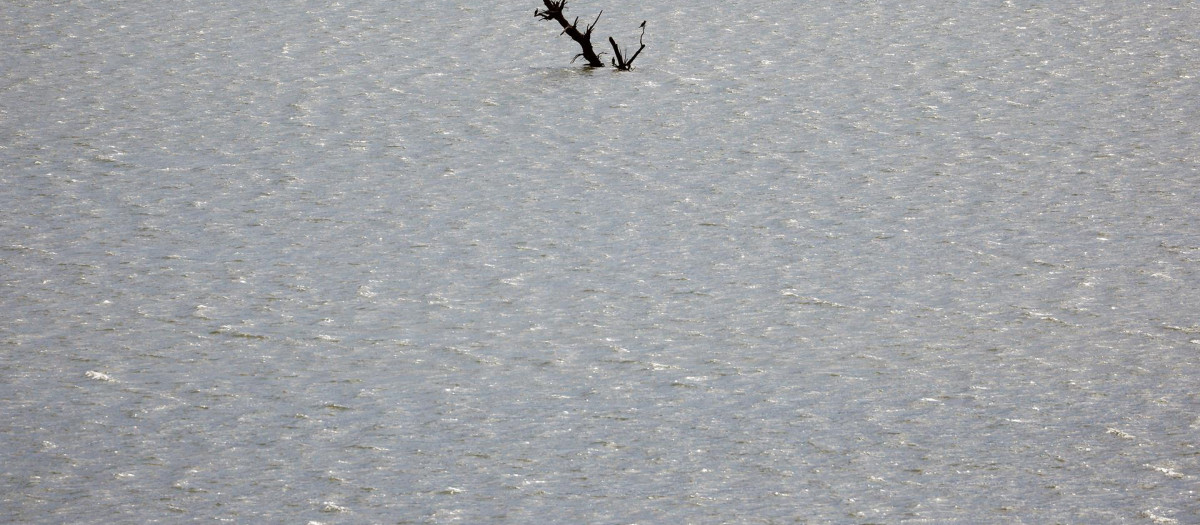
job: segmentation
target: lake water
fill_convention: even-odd
[[[322,2],[7,0],[0,13],[0,517],[13,523],[1057,523],[1200,523],[1200,3],[1189,1],[826,2],[577,0],[566,11],[588,23],[603,8],[594,39],[634,46],[646,19],[645,49],[630,73],[570,64],[578,46],[533,14],[537,1],[353,0]]]

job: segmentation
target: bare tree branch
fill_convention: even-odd
[[[577,27],[578,16],[573,23],[569,23],[563,14],[566,7],[567,0],[543,0],[546,10],[535,9],[535,16],[545,20],[557,21],[563,28],[563,32],[577,42],[580,46],[582,51],[581,55],[586,59],[590,67],[603,67],[603,63],[594,50],[590,41],[590,36],[596,22],[587,28],[586,33],[581,33]]]
[[[646,47],[643,41],[645,32],[646,20],[641,24],[642,32],[641,36],[639,40],[640,47],[635,53],[626,60],[621,53],[618,45],[614,38],[610,36],[609,41],[614,51],[615,57],[612,61],[613,66],[620,70],[627,71],[631,70],[634,61]]]
[[[546,9],[535,9],[535,16],[544,20],[558,22],[563,28],[561,33],[569,36],[580,45],[582,52],[578,54],[572,59],[572,64],[577,58],[584,57],[590,67],[603,67],[603,63],[593,48],[590,38],[596,25],[603,13],[602,9],[593,22],[581,33],[578,27],[579,16],[569,23],[563,13],[566,8],[567,0],[543,0]],[[646,21],[641,24],[642,33],[639,39],[640,48],[626,60],[614,38],[609,37],[609,41],[613,49],[615,56],[611,64],[618,69],[626,71],[631,70],[634,61],[646,47],[643,41],[645,33]]]

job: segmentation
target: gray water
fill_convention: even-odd
[[[1200,5],[1193,1],[826,2],[577,0],[567,10],[584,24],[603,8],[594,39],[634,45],[647,19],[646,48],[630,73],[570,64],[576,45],[534,16],[535,0],[321,2],[5,0],[0,18],[0,520],[16,523],[869,523],[1200,523]]]

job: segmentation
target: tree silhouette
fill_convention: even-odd
[[[544,20],[558,22],[563,28],[562,34],[566,34],[580,45],[582,52],[573,58],[572,62],[581,57],[585,59],[590,67],[603,67],[604,63],[600,60],[599,55],[594,49],[591,42],[591,36],[594,28],[603,13],[602,9],[594,21],[581,32],[578,26],[578,16],[570,23],[563,13],[566,8],[567,0],[543,0],[546,9],[535,9],[535,16]],[[615,39],[608,37],[615,57],[611,62],[613,66],[620,70],[631,71],[633,62],[645,47],[643,41],[646,22],[641,23],[642,36],[639,40],[640,47],[632,56],[626,57],[622,54]]]

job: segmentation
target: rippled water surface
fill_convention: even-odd
[[[1200,105],[1200,5],[1190,1],[826,2],[577,0],[567,10],[583,24],[603,8],[595,39],[633,45],[647,19],[646,48],[630,73],[570,64],[577,47],[553,25],[533,18],[534,0],[312,2],[8,0],[0,14],[0,516],[17,523],[279,522],[284,523],[865,523],[869,522],[1198,523],[1200,516]]]

